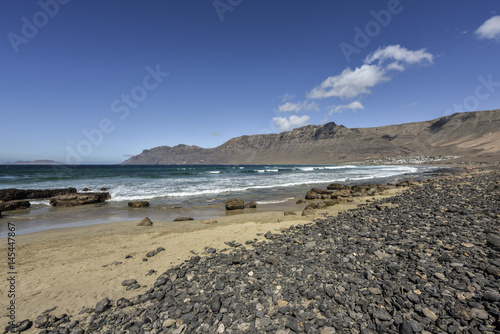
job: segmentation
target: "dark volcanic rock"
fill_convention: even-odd
[[[189,217],[178,217],[173,220],[174,221],[190,221],[194,220],[193,218]]]
[[[153,222],[147,217],[146,217],[136,226],[145,226],[149,227],[153,226]]]
[[[109,193],[87,193],[83,194],[77,194],[61,195],[50,198],[50,204],[55,207],[69,207],[90,204],[100,203],[111,198]]]
[[[16,201],[0,202],[0,211],[11,211],[16,210],[29,208],[30,207],[30,203],[29,201],[19,200],[14,200]]]
[[[246,208],[255,208],[257,207],[257,203],[255,202],[250,202],[246,204],[243,206]]]
[[[64,195],[77,193],[76,188],[54,189],[47,189],[37,190],[30,189],[26,190],[16,189],[9,188],[11,189],[0,189],[0,201],[8,201],[28,199],[33,199],[48,198],[60,195]]]
[[[235,210],[244,209],[244,201],[240,199],[228,199],[230,200],[226,200],[225,205],[226,210]]]
[[[149,207],[150,203],[147,201],[132,201],[128,202],[128,207],[136,208],[140,208]]]

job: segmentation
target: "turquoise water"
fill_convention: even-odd
[[[127,202],[133,200],[148,200],[151,204],[149,215],[163,217],[173,207],[191,208],[198,207],[220,208],[227,198],[241,198],[247,201],[256,201],[261,205],[285,202],[296,196],[302,196],[304,191],[313,186],[337,182],[348,183],[362,183],[381,182],[390,179],[423,173],[433,168],[422,166],[364,166],[344,165],[340,166],[268,165],[241,165],[237,166],[217,165],[204,166],[194,165],[161,166],[111,165],[88,165],[66,166],[2,165],[0,169],[0,189],[10,188],[27,189],[46,189],[76,187],[78,191],[87,188],[98,192],[102,188],[107,188],[112,200],[89,211],[89,207],[63,210],[50,207],[48,200],[34,200],[30,209],[17,212],[5,212],[2,221],[6,218],[20,222],[29,221],[31,229],[34,225],[37,230],[44,230],[44,226],[81,225],[121,220],[134,220],[140,218],[127,208]],[[207,218],[206,210],[205,213],[196,218]]]

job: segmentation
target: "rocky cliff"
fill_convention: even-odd
[[[460,160],[498,161],[500,154],[500,109],[455,114],[428,121],[369,128],[349,128],[333,123],[318,126],[312,125],[277,134],[267,134],[236,137],[215,148],[207,149],[196,146],[178,145],[174,147],[166,146],[155,147],[130,158],[123,164],[327,164],[355,162],[395,157],[430,156],[460,156]]]

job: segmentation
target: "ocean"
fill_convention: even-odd
[[[303,196],[308,188],[333,183],[375,183],[415,176],[432,171],[436,167],[418,166],[366,166],[344,165],[319,166],[289,165],[239,165],[235,166],[219,165],[200,166],[196,165],[147,165],[82,165],[72,166],[28,165],[1,165],[0,170],[0,189],[10,188],[27,189],[48,189],[73,187],[80,191],[85,188],[96,191],[106,187],[112,198],[103,204],[70,208],[52,208],[48,200],[32,200],[30,209],[3,213],[0,223],[0,237],[6,236],[4,226],[7,220],[16,222],[18,234],[30,233],[48,229],[141,219],[146,215],[153,219],[168,220],[176,215],[188,214],[196,219],[204,219],[219,215],[224,215],[223,206],[224,201],[229,198],[240,198],[246,201],[256,201],[260,207],[273,204],[288,202],[298,196]],[[141,209],[128,209],[127,202],[134,200],[150,200],[151,208]]]

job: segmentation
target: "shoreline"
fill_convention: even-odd
[[[140,220],[146,216],[154,220],[166,221],[185,216],[200,220],[219,217],[227,214],[224,208],[224,200],[230,198],[241,198],[247,203],[255,200],[258,204],[256,210],[245,210],[245,212],[264,212],[276,210],[298,210],[295,201],[308,191],[312,187],[325,187],[330,183],[323,181],[290,186],[278,186],[274,189],[261,189],[256,192],[252,189],[235,193],[230,197],[226,194],[214,194],[213,197],[208,196],[204,199],[197,199],[195,203],[190,204],[188,199],[174,199],[173,203],[185,201],[183,205],[175,204],[169,204],[170,199],[165,203],[166,198],[154,198],[147,200],[152,204],[146,208],[127,208],[127,201],[116,201],[112,199],[103,203],[64,208],[53,208],[48,205],[48,200],[35,200],[30,209],[17,211],[8,211],[3,213],[0,224],[9,221],[18,224],[18,235],[36,233],[41,231],[92,225],[107,224],[119,222]],[[433,174],[442,172],[439,169],[435,171],[425,171],[413,172],[391,176],[360,180],[334,181],[352,185],[394,182],[409,179],[431,178]],[[448,166],[442,166],[452,173],[456,168]],[[418,166],[426,168],[439,168],[439,166]],[[0,240],[6,237],[6,232],[0,235]]]
[[[234,214],[216,218],[218,224],[203,224],[199,221],[178,222],[162,221],[154,221],[154,227],[136,227],[138,221],[120,222],[44,231],[16,237],[19,276],[18,321],[28,318],[32,319],[44,311],[58,305],[55,314],[73,314],[76,318],[81,309],[92,307],[100,300],[105,297],[116,300],[122,297],[130,298],[149,289],[163,271],[180,264],[194,254],[205,256],[209,255],[208,248],[213,248],[220,252],[226,252],[232,249],[225,242],[234,241],[243,245],[249,240],[257,241],[265,239],[264,234],[269,231],[276,233],[293,225],[310,225],[315,219],[336,215],[340,212],[353,209],[372,201],[394,196],[408,188],[393,188],[385,195],[357,197],[354,202],[337,205],[317,211],[315,216],[300,217],[301,210],[295,210],[298,216],[283,216],[283,210],[254,213]],[[137,290],[127,291],[121,284],[123,279],[136,278],[142,286]],[[166,249],[155,256],[147,258],[145,254],[161,246]],[[463,177],[452,174],[445,176],[436,176],[433,180]],[[6,320],[6,313],[1,312],[0,325]],[[7,271],[4,267],[7,263],[1,263],[2,277]],[[148,276],[152,268],[156,272]],[[1,247],[0,251],[4,252],[6,247]],[[2,310],[6,309],[2,302]]]
[[[292,204],[300,209],[295,210],[297,215],[284,216],[284,211],[290,211],[290,206],[276,205],[275,210],[260,212],[231,212],[229,215],[213,218],[219,222],[215,224],[204,224],[199,220],[183,222],[153,221],[153,227],[137,227],[138,221],[119,222],[49,230],[16,236],[16,257],[18,261],[18,288],[20,292],[16,302],[18,306],[18,321],[35,316],[57,305],[56,314],[77,314],[84,308],[92,307],[100,300],[106,297],[116,300],[122,297],[129,298],[150,288],[161,272],[181,263],[194,254],[207,255],[207,248],[213,248],[220,252],[227,252],[232,248],[225,243],[233,241],[244,246],[247,241],[265,240],[264,234],[269,231],[276,233],[293,225],[309,224],[315,219],[338,214],[339,212],[349,210],[371,201],[393,196],[404,190],[393,188],[384,195],[358,197],[352,202],[341,204],[318,210],[314,216],[301,217],[302,205]],[[138,290],[127,291],[120,283],[128,277],[138,279],[141,286]],[[162,246],[165,250],[149,258],[145,254]],[[6,321],[5,306],[2,301],[0,324]],[[4,261],[0,266],[2,274],[1,280],[6,280],[3,274],[7,272]],[[156,270],[154,274],[146,276],[151,269]],[[0,247],[0,252],[6,252],[6,247]],[[127,255],[133,256],[127,259]]]

